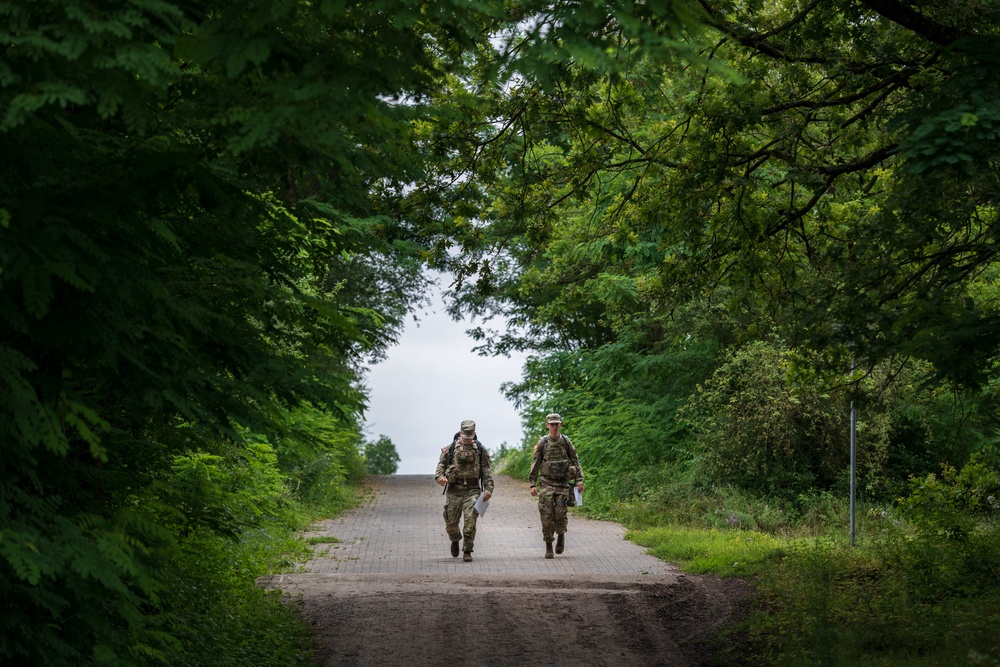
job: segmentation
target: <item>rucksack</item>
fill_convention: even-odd
[[[489,454],[475,434],[473,438],[480,456],[479,475],[480,489],[485,488],[483,477],[483,469],[484,465],[491,465]],[[454,436],[444,463],[446,469],[453,462],[454,456],[454,450],[462,432],[457,432]],[[441,494],[447,493],[448,486],[447,484]]]
[[[491,465],[491,463],[488,452],[479,440],[475,434],[473,439],[480,454],[480,479],[482,482],[482,468],[484,461],[486,465]],[[445,463],[445,467],[449,466],[452,462],[454,457],[454,451],[457,443],[461,436],[461,432],[456,432],[451,443]]]

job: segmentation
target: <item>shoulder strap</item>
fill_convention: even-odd
[[[567,457],[574,455],[578,457],[578,453],[575,448],[575,445],[570,441],[568,437],[563,434],[562,438],[566,449]]]
[[[475,443],[480,454],[481,461],[484,460],[487,464],[491,464],[489,454],[487,450],[477,438]],[[481,469],[480,470],[480,474],[482,474]]]

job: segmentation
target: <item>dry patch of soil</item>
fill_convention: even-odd
[[[562,667],[639,665],[708,666],[732,637],[719,638],[719,631],[745,617],[748,606],[748,588],[742,581],[687,575],[644,581],[623,577],[575,577],[573,581],[497,576],[482,579],[467,575],[447,581],[436,575],[381,575],[289,575],[272,577],[260,583],[286,590],[290,602],[300,605],[303,617],[315,628],[319,663],[327,667],[355,665],[432,665],[467,664],[492,666],[544,664]],[[726,664],[739,664],[728,650]]]

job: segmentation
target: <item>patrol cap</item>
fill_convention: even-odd
[[[461,422],[461,427],[460,429],[462,434],[468,437],[474,436],[476,431],[476,423],[472,420],[465,420]]]
[[[557,413],[551,413],[546,416],[546,424],[557,423],[562,423],[561,416]]]

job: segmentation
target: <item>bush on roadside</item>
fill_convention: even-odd
[[[161,592],[146,621],[161,644],[147,649],[137,657],[138,664],[201,667],[305,667],[312,664],[311,632],[298,618],[295,606],[283,600],[279,592],[263,590],[254,583],[261,576],[286,571],[312,554],[309,545],[297,534],[318,516],[330,517],[356,502],[365,472],[358,444],[362,441],[359,426],[310,409],[287,415],[289,431],[276,448],[262,436],[246,433],[239,442],[219,443],[212,452],[196,451],[175,457],[168,476],[133,501],[173,533],[173,545],[156,551]],[[303,428],[316,429],[309,435]]]
[[[827,494],[807,494],[786,505],[788,519],[780,531],[756,532],[749,518],[760,515],[761,505],[727,489],[699,496],[699,503],[689,503],[697,517],[684,525],[663,525],[630,531],[629,537],[666,560],[680,563],[688,571],[747,577],[757,582],[757,610],[740,631],[746,635],[756,665],[844,665],[869,664],[933,666],[947,664],[996,665],[1000,660],[996,634],[1000,616],[1000,537],[996,530],[997,463],[995,454],[988,449],[958,470],[946,466],[941,474],[911,480],[911,491],[895,508],[874,506],[858,511],[858,544],[852,548],[846,539],[844,502]],[[711,518],[731,512],[728,528]],[[669,506],[681,507],[678,497]]]

